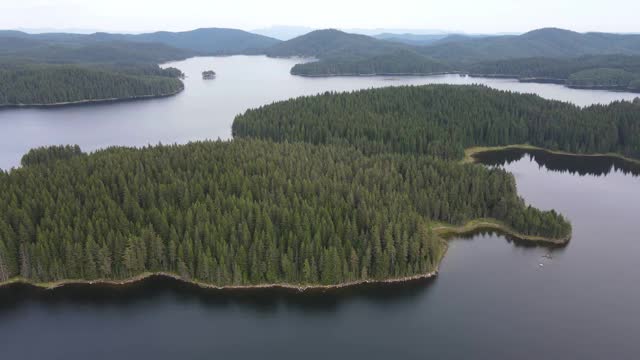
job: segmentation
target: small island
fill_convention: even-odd
[[[202,72],[202,76],[203,80],[212,80],[216,78],[216,73],[214,72],[215,71],[210,70]]]

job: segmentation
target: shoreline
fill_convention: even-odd
[[[31,108],[36,109],[62,108],[67,107],[91,105],[108,104],[126,102],[131,102],[156,99],[168,98],[182,93],[185,89],[184,86],[180,90],[170,93],[154,95],[143,95],[124,98],[115,98],[93,99],[80,100],[74,101],[53,103],[49,104],[12,104],[0,105],[0,111],[4,109],[27,109]]]
[[[559,85],[570,89],[583,90],[593,90],[617,92],[623,92],[640,94],[640,89],[637,89],[620,86],[594,85],[586,86],[571,84],[567,83],[568,79],[536,77],[521,77],[517,75],[499,74],[479,74],[462,71],[453,71],[426,73],[377,73],[365,74],[351,73],[329,74],[309,74],[299,73],[291,71],[291,75],[309,78],[322,78],[345,77],[375,77],[379,76],[418,77],[424,77],[446,75],[457,75],[475,78],[502,79],[512,80],[516,80],[521,83],[550,84]]]
[[[437,277],[442,263],[449,249],[448,242],[451,237],[460,236],[483,230],[495,231],[501,235],[519,240],[550,246],[564,246],[570,241],[571,237],[556,239],[521,234],[496,220],[490,219],[475,219],[461,226],[445,224],[439,224],[433,228],[434,232],[444,243],[444,249],[437,261],[436,269],[426,273],[396,278],[359,280],[327,285],[313,284],[301,284],[281,283],[246,285],[229,285],[223,286],[184,278],[177,274],[169,272],[147,272],[125,279],[118,280],[102,279],[91,280],[75,279],[70,279],[48,282],[37,282],[19,277],[15,277],[0,283],[0,289],[16,284],[22,284],[32,286],[44,290],[54,290],[74,285],[93,286],[98,285],[118,287],[132,285],[154,277],[162,277],[171,279],[203,289],[226,291],[241,290],[292,290],[300,293],[316,291],[330,291],[356,287],[366,285],[383,285],[407,283]]]
[[[118,286],[126,286],[138,283],[154,277],[168,278],[204,289],[220,290],[224,291],[231,290],[267,290],[271,289],[292,290],[300,292],[332,290],[336,290],[364,285],[372,285],[395,284],[411,282],[432,278],[438,276],[438,269],[424,274],[419,274],[411,276],[378,280],[374,279],[361,280],[329,285],[299,285],[287,283],[262,284],[252,285],[233,285],[221,286],[195,280],[186,279],[176,274],[168,272],[147,272],[130,278],[119,280],[98,279],[94,280],[70,279],[51,282],[35,282],[19,277],[15,277],[0,283],[0,288],[4,288],[16,284],[20,284],[29,285],[44,290],[54,290],[69,286],[78,285],[94,286],[95,285]],[[445,251],[442,257],[438,262],[438,267],[444,255]]]
[[[459,226],[445,224],[441,224],[433,228],[433,231],[439,236],[443,238],[449,238],[453,236],[462,236],[484,230],[489,230],[494,231],[508,238],[509,237],[522,241],[546,245],[559,246],[563,246],[569,243],[571,239],[571,235],[561,238],[552,238],[522,234],[514,230],[508,226],[494,219],[475,219],[477,220],[472,220],[463,225]]]
[[[333,74],[304,74],[291,72],[291,75],[298,76],[306,78],[322,78],[345,77],[379,77],[386,76],[409,77],[426,77],[430,76],[451,75],[465,75],[461,72],[454,71],[450,72],[445,72],[423,73],[381,73],[361,74],[355,73]]]
[[[176,274],[168,272],[146,272],[127,279],[118,280],[98,279],[94,280],[70,279],[51,282],[35,282],[20,277],[16,277],[0,282],[0,289],[16,284],[23,284],[47,291],[59,289],[67,286],[80,285],[88,286],[101,285],[122,287],[135,284],[154,277],[162,277],[174,280],[203,289],[226,291],[241,290],[292,290],[301,293],[315,291],[326,291],[337,290],[356,287],[366,285],[383,285],[407,283],[438,277],[440,266],[448,250],[448,241],[441,239],[444,243],[444,249],[437,261],[436,269],[427,273],[395,278],[383,279],[379,280],[373,279],[351,281],[337,284],[327,285],[297,284],[283,283],[248,285],[235,285],[221,286],[194,280],[186,279]]]
[[[464,158],[460,161],[463,163],[477,163],[476,155],[481,153],[508,150],[529,150],[542,151],[549,154],[558,155],[578,157],[603,157],[616,158],[633,164],[640,165],[640,159],[635,159],[616,153],[596,153],[584,154],[574,153],[558,150],[552,150],[527,144],[514,144],[510,145],[487,147],[478,146],[465,149],[465,153]]]

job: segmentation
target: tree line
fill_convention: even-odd
[[[525,58],[476,63],[467,67],[466,72],[478,75],[492,75],[507,76],[525,79],[537,79],[542,81],[547,80],[562,83],[570,86],[583,87],[604,87],[632,91],[640,91],[640,56],[624,55],[592,55],[573,58]]]
[[[362,75],[385,74],[429,74],[449,72],[453,69],[449,66],[444,64],[410,50],[399,50],[391,53],[379,55],[363,59],[346,59],[338,58],[326,59],[321,61],[311,62],[295,65],[290,72],[295,75],[316,76],[339,75]]]
[[[172,272],[189,279],[220,285],[283,284],[334,284],[350,281],[410,276],[435,270],[447,245],[432,232],[433,221],[461,224],[474,218],[493,217],[526,234],[559,237],[570,234],[570,223],[553,211],[544,212],[527,206],[517,195],[514,177],[504,171],[409,154],[367,154],[348,146],[279,143],[240,139],[229,142],[211,141],[169,146],[161,145],[139,149],[114,147],[86,155],[73,146],[34,149],[23,158],[23,167],[0,173],[0,281],[17,276],[36,281],[52,281],[64,279],[124,279],[149,271]]]
[[[583,154],[594,153],[617,153],[640,159],[640,103],[621,101],[606,105],[595,105],[583,108],[564,102],[547,100],[535,95],[514,93],[490,89],[484,86],[429,85],[397,87],[358,91],[345,94],[327,93],[318,96],[302,97],[246,111],[235,119],[232,133],[237,137],[254,137],[279,141],[301,141],[317,144],[349,144],[368,154],[387,152],[428,155],[448,159],[462,159],[465,148],[476,146],[497,146],[526,143],[545,148]]]

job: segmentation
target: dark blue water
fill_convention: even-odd
[[[520,192],[530,204],[547,209],[556,208],[573,222],[574,236],[568,246],[558,249],[522,246],[495,235],[481,233],[468,239],[452,240],[438,278],[403,285],[375,286],[307,294],[272,290],[235,292],[206,291],[165,279],[154,279],[124,288],[96,287],[72,287],[50,292],[21,286],[0,289],[0,359],[238,359],[274,358],[287,359],[367,358],[372,359],[640,359],[640,242],[638,231],[640,208],[640,178],[623,165],[601,160],[564,162],[560,159],[507,152],[486,161],[491,166],[503,166],[515,174]],[[314,79],[289,78],[288,61],[259,58],[192,59],[184,63],[188,74],[211,68],[220,74],[216,80],[204,83],[194,76],[187,81],[187,90],[176,98],[113,105],[43,110],[12,110],[0,113],[0,157],[3,167],[16,165],[22,152],[33,145],[53,143],[79,143],[87,150],[115,144],[141,145],[150,142],[182,142],[198,138],[229,137],[232,116],[244,109],[281,98],[331,89],[341,90],[390,84],[382,78]],[[624,93],[582,92],[544,84],[553,92],[605,102]],[[392,83],[420,83],[432,80],[411,78]],[[526,86],[513,82],[496,80],[496,86]],[[454,77],[441,77],[434,81],[471,81]]]

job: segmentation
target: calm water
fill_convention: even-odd
[[[640,211],[640,178],[622,164],[582,162],[579,169],[555,160],[541,160],[540,154],[493,153],[487,164],[502,166],[515,174],[520,192],[530,204],[546,209],[555,208],[572,220],[575,235],[567,247],[553,250],[542,247],[523,247],[507,241],[504,237],[488,234],[452,241],[438,278],[405,285],[360,288],[328,293],[300,294],[283,291],[265,291],[228,293],[195,289],[172,281],[155,279],[125,289],[76,287],[50,292],[20,286],[0,290],[0,359],[112,359],[116,358],[189,359],[233,358],[238,359],[274,358],[467,359],[636,359],[640,357],[640,311],[638,215]],[[211,67],[221,74],[219,80],[206,84],[190,78],[185,94],[166,100],[186,112],[175,119],[152,107],[167,106],[164,100],[104,107],[73,108],[48,112],[28,110],[0,113],[3,141],[24,136],[29,127],[17,125],[19,116],[32,117],[31,135],[47,141],[42,125],[52,132],[58,127],[44,122],[48,114],[64,128],[73,128],[72,124],[84,124],[79,113],[84,113],[92,129],[120,123],[120,138],[97,131],[75,129],[70,135],[58,130],[51,135],[53,142],[64,142],[63,134],[87,147],[133,143],[141,122],[152,134],[141,135],[140,142],[172,141],[160,137],[206,137],[219,126],[221,138],[244,100],[236,99],[238,109],[230,110],[234,91],[238,97],[247,96],[245,107],[285,95],[285,88],[299,86],[297,94],[316,92],[327,88],[344,89],[388,84],[380,79],[295,79],[265,71],[246,76],[248,89],[213,90],[217,84],[223,84],[225,63],[238,77],[253,60],[287,72],[281,60],[241,58],[235,66],[227,59],[195,59],[185,62],[195,72]],[[137,107],[135,118],[110,118],[107,113],[132,111]],[[255,76],[273,78],[273,83],[248,81]],[[105,137],[105,143],[89,145],[92,137]],[[10,123],[18,135],[5,134]],[[158,116],[155,120],[147,117],[147,110]],[[292,82],[277,85],[278,77]],[[67,124],[62,113],[72,113]],[[402,82],[422,81],[426,79],[406,79]],[[158,132],[169,123],[167,133]],[[201,104],[198,111],[188,105]],[[201,100],[188,100],[191,94]]]
[[[573,102],[580,105],[609,102],[622,99],[633,99],[638,94],[568,89],[559,85],[520,83],[514,80],[461,77],[457,75],[391,78],[385,77],[319,79],[297,77],[289,74],[290,68],[300,60],[271,59],[264,57],[235,56],[223,58],[195,58],[166,65],[180,67],[187,75],[185,92],[175,97],[138,102],[71,107],[55,109],[34,109],[0,110],[0,168],[6,169],[18,165],[21,156],[31,148],[44,145],[67,144],[78,144],[87,151],[114,145],[127,145],[140,146],[160,143],[183,143],[192,140],[230,138],[232,118],[250,108],[301,95],[310,95],[328,91],[342,91],[394,85],[441,83],[463,84],[482,83],[498,89],[537,93],[547,98]],[[201,79],[201,71],[214,69],[218,74],[216,80],[206,81]]]

